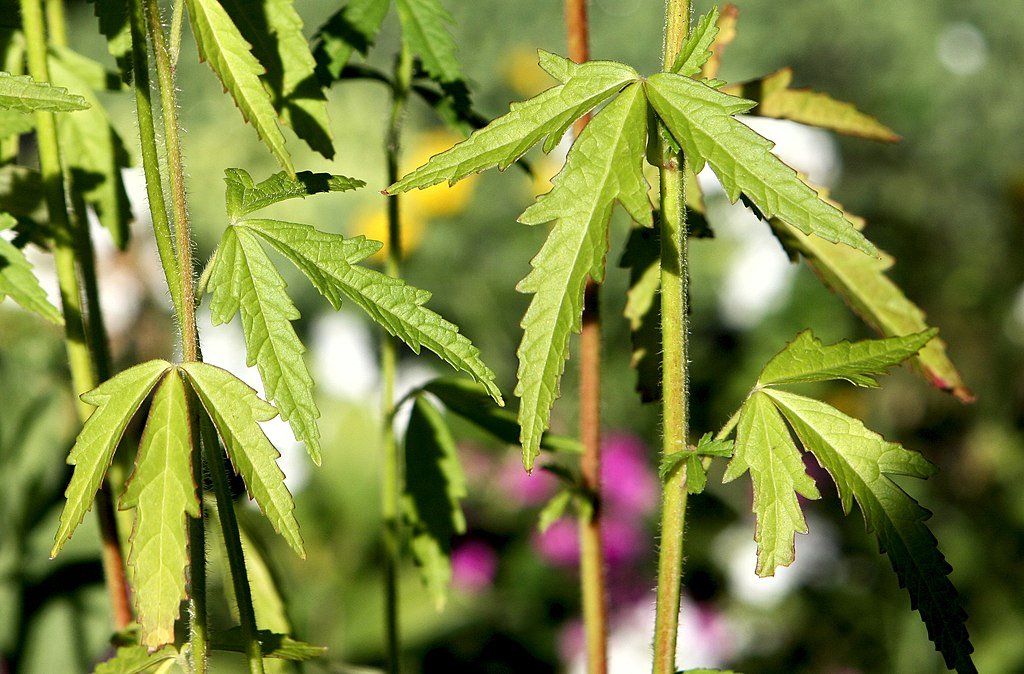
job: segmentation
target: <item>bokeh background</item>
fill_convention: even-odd
[[[931,524],[962,594],[981,672],[1024,672],[1024,273],[1024,14],[1016,3],[953,1],[744,0],[738,37],[725,56],[721,78],[736,82],[792,65],[796,82],[856,103],[904,136],[895,147],[840,137],[779,122],[756,127],[779,143],[778,151],[868,222],[867,235],[899,261],[890,274],[939,328],[977,401],[966,407],[904,368],[885,378],[880,391],[829,384],[815,392],[897,442],[926,454],[942,471],[926,483],[902,483],[934,513]],[[703,496],[690,501],[680,666],[725,666],[746,672],[942,672],[942,667],[915,612],[857,513],[846,518],[825,481],[823,500],[806,505],[811,534],[797,538],[797,562],[771,579],[756,579],[749,485],[722,485],[718,465]],[[284,426],[267,427],[280,448],[309,554],[301,562],[254,516],[254,541],[285,596],[284,615],[300,638],[330,647],[328,658],[304,671],[362,671],[382,664],[378,331],[355,311],[332,312],[303,279],[288,275],[323,412],[324,462],[315,470]],[[403,568],[401,621],[408,672],[582,672],[574,522],[561,520],[543,535],[536,528],[538,511],[557,485],[548,474],[524,475],[515,446],[498,446],[455,420],[469,482],[468,533],[453,544],[454,589],[445,610],[436,611],[410,562]],[[0,672],[83,672],[110,652],[107,611],[91,517],[57,561],[46,559],[68,474],[63,462],[76,430],[60,333],[5,302],[0,309]],[[695,435],[719,428],[741,401],[765,360],[804,327],[829,341],[871,334],[804,266],[792,266],[766,228],[706,183],[715,238],[692,244],[692,424]],[[406,277],[435,294],[430,306],[462,326],[511,394],[525,297],[514,291],[545,233],[514,222],[558,167],[560,147],[550,157],[531,155],[537,180],[515,168],[406,198]],[[604,396],[613,672],[641,672],[648,667],[655,551],[657,411],[636,398],[623,311],[626,271],[616,268],[629,224],[616,215],[603,308],[606,351]],[[565,52],[559,1],[446,0],[477,108],[491,118],[551,83],[535,64],[536,48]],[[340,82],[328,93],[338,155],[331,163],[290,140],[298,168],[359,176],[367,189],[287,203],[277,214],[335,232],[383,237],[385,89],[380,84]],[[238,166],[261,178],[278,169],[195,51],[186,30],[179,79],[193,220],[201,259],[208,256],[223,230],[223,169]],[[173,353],[174,332],[148,226],[140,174],[130,175],[139,219],[131,250],[119,254],[97,229],[104,307],[121,364]],[[624,60],[646,73],[659,68],[663,3],[637,0],[592,0],[592,57]],[[410,169],[455,140],[423,105],[413,104],[406,127],[404,165]],[[210,361],[245,373],[240,326],[212,328],[207,314],[202,340]],[[86,2],[69,2],[72,46],[112,67]],[[560,432],[573,433],[576,360],[571,358],[552,424]],[[446,371],[439,360],[405,354],[400,385],[409,388]],[[130,95],[116,92],[103,98],[130,148],[137,144]],[[338,7],[335,1],[298,0],[309,35]],[[387,68],[396,49],[397,27],[390,18],[369,62]],[[241,659],[223,658],[216,671],[241,671]],[[216,600],[224,625],[231,619],[227,598]]]

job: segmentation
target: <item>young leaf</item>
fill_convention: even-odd
[[[90,106],[83,97],[69,92],[65,89],[45,82],[39,82],[28,76],[16,76],[6,72],[0,72],[0,108],[20,112],[32,112],[39,111],[62,112],[85,110]]]
[[[685,151],[687,160],[698,173],[709,162],[730,200],[735,202],[743,192],[767,218],[776,216],[807,234],[813,234],[829,241],[846,244],[869,254],[875,254],[875,248],[836,208],[823,200],[797,176],[796,172],[771,153],[772,144],[732,116],[750,109],[755,103],[730,96],[689,78],[670,73],[656,73],[646,81],[647,96],[658,115]]]
[[[260,645],[263,657],[292,661],[306,661],[325,655],[327,647],[318,646],[295,640],[287,635],[272,632],[261,628],[256,635]],[[219,631],[214,634],[212,645],[215,650],[239,652],[246,652],[246,642],[243,638],[240,626],[224,631]]]
[[[403,281],[355,264],[379,249],[380,243],[367,241],[361,237],[346,239],[339,235],[323,233],[308,225],[271,220],[252,219],[239,224],[252,229],[292,261],[336,308],[340,307],[341,296],[345,295],[362,308],[391,334],[400,338],[417,353],[423,345],[435,353],[451,366],[468,374],[482,384],[499,404],[503,404],[501,393],[494,381],[494,374],[480,359],[479,351],[454,325],[423,306],[431,296],[429,292],[410,286]]]
[[[609,240],[608,224],[615,201],[619,201],[636,221],[651,227],[651,209],[641,165],[646,141],[646,107],[641,86],[630,86],[592,119],[570,150],[564,169],[554,178],[552,191],[542,196],[519,217],[521,223],[533,225],[556,221],[543,247],[531,263],[533,270],[518,286],[518,291],[535,295],[521,323],[525,331],[518,352],[520,362],[515,393],[521,400],[519,411],[524,466],[530,470],[539,451],[540,438],[546,429],[567,356],[570,331],[579,333],[585,284],[588,277],[601,282]]]
[[[422,397],[417,397],[413,405],[405,437],[405,465],[407,473],[415,478],[406,480],[403,500],[405,520],[411,535],[411,549],[425,586],[433,597],[437,610],[443,609],[451,579],[450,553],[452,536],[465,532],[466,524],[460,503],[467,495],[465,479],[457,453],[455,442],[440,412]]]
[[[886,142],[896,142],[900,140],[900,136],[872,116],[859,111],[853,104],[833,99],[827,94],[805,89],[790,89],[793,73],[790,68],[784,68],[759,79],[723,88],[723,92],[753,100],[758,104],[751,112],[759,116],[790,120],[809,125],[832,130],[842,134]]]
[[[456,47],[453,39],[446,26],[454,21],[451,16],[436,0],[396,0],[396,5],[402,28],[402,38],[412,53],[420,58],[427,73],[436,81],[444,85],[463,80],[461,68],[456,56]]]
[[[325,95],[314,73],[316,64],[303,33],[303,21],[295,9],[293,0],[261,0],[258,6],[249,0],[222,0],[223,6],[239,30],[243,38],[251,44],[253,54],[267,72],[260,78],[271,94],[272,102],[280,117],[311,148],[330,160],[334,155],[334,151]]]
[[[878,258],[866,255],[844,246],[835,246],[815,237],[807,236],[778,219],[771,219],[770,224],[788,250],[799,252],[824,283],[843,298],[853,311],[880,333],[886,336],[903,336],[921,332],[929,329],[923,311],[907,298],[901,290],[885,273],[893,264],[892,257],[881,251]],[[944,342],[936,336],[924,346],[915,359],[928,380],[938,388],[951,392],[964,403],[975,399],[946,353]]]
[[[178,653],[174,646],[168,645],[150,654],[148,647],[141,645],[131,645],[118,648],[114,657],[98,664],[92,674],[140,674],[148,672],[161,663],[173,660],[178,657]]]
[[[218,431],[234,468],[243,478],[250,496],[255,501],[277,531],[300,557],[305,557],[302,541],[294,514],[294,501],[284,482],[284,476],[276,461],[281,455],[269,441],[258,423],[268,421],[278,415],[275,408],[258,397],[254,390],[227,371],[202,362],[189,362],[181,365]]]
[[[113,127],[110,119],[83,73],[95,78],[97,68],[105,75],[105,70],[97,63],[67,49],[53,49],[49,63],[51,76],[54,82],[79,94],[89,103],[89,109],[75,115],[60,116],[57,120],[62,146],[62,156],[70,173],[76,190],[80,191],[86,202],[94,208],[101,223],[109,231],[117,246],[123,250],[128,244],[133,216],[121,170],[131,164],[122,140]]]
[[[56,325],[63,325],[63,319],[59,310],[50,303],[45,292],[32,272],[32,266],[22,251],[4,238],[0,238],[0,302],[7,295],[24,308],[37,314]],[[16,225],[14,218],[6,213],[0,213],[0,230]]]
[[[912,606],[918,610],[936,647],[943,655],[947,666],[961,673],[977,671],[971,659],[972,647],[965,624],[966,614],[959,603],[957,591],[947,576],[951,570],[924,521],[931,515],[887,476],[894,474],[925,478],[934,473],[936,469],[918,453],[911,452],[865,428],[862,423],[819,401],[770,388],[761,394],[770,398],[786,418],[804,446],[831,475],[837,486],[845,511],[849,513],[854,499],[858,503],[868,530],[876,533],[881,551],[888,555],[901,584],[909,592]]]
[[[697,74],[712,55],[710,49],[719,31],[717,24],[719,17],[718,7],[714,7],[710,12],[700,18],[697,25],[690,33],[683,44],[673,65],[671,71],[689,77]]]
[[[131,547],[127,561],[143,645],[152,649],[174,641],[174,626],[179,614],[180,603],[186,596],[186,571],[189,561],[186,515],[198,518],[200,506],[193,478],[191,425],[184,383],[179,372],[170,370],[156,389],[132,474],[120,502],[120,509],[135,509],[134,525],[130,539]]]
[[[755,540],[758,546],[757,574],[762,577],[773,575],[777,567],[790,565],[794,559],[794,539],[796,533],[807,533],[807,527],[797,495],[814,500],[821,497],[812,478],[806,473],[801,456],[790,435],[781,416],[765,393],[758,390],[748,398],[741,409],[733,457],[723,477],[723,482],[729,482],[749,471],[753,485],[753,511],[756,517]]]
[[[843,379],[859,386],[878,387],[874,376],[879,375],[914,355],[937,334],[939,330],[933,329],[901,337],[895,337],[879,340],[864,340],[852,344],[846,341],[825,347],[808,329],[802,332],[764,366],[757,383],[762,386]]]
[[[283,419],[289,422],[296,439],[304,442],[311,458],[318,466],[321,461],[320,433],[316,423],[320,413],[313,396],[313,381],[303,358],[305,349],[290,322],[299,318],[300,314],[285,291],[286,283],[264,251],[256,235],[244,227],[229,226],[222,237],[211,274],[209,287],[212,294],[210,307],[214,326],[229,322],[240,311],[247,354],[247,366],[257,365],[268,399],[276,404]]]
[[[317,73],[322,83],[327,84],[339,78],[343,69],[348,62],[354,49],[365,55],[372,44],[388,12],[390,0],[350,0],[347,4],[328,19],[315,35],[318,41],[313,53],[317,64]]]
[[[365,186],[364,181],[344,176],[304,171],[296,173],[293,177],[282,171],[256,184],[248,173],[242,169],[228,167],[225,171],[227,215],[233,221],[260,209],[292,198],[304,198],[318,193],[348,191]]]
[[[208,62],[238,106],[245,120],[254,126],[259,136],[289,174],[295,173],[291,159],[285,147],[285,140],[277,123],[277,116],[269,96],[259,77],[265,72],[250,51],[250,46],[245,40],[227,13],[217,0],[186,0],[190,21],[201,59]]]
[[[711,47],[711,55],[703,65],[700,72],[701,78],[712,79],[716,77],[720,69],[722,53],[732,42],[736,36],[739,11],[735,5],[728,3],[722,7],[719,18],[716,22],[718,32]]]
[[[76,467],[65,493],[67,501],[60,517],[60,523],[50,555],[55,557],[91,508],[94,496],[112,459],[115,450],[129,422],[145,398],[171,365],[165,360],[151,360],[124,371],[82,396],[82,400],[96,408],[85,423],[70,452],[67,463]]]
[[[432,380],[423,386],[423,390],[437,397],[444,405],[448,411],[468,421],[497,439],[508,444],[519,444],[520,428],[515,413],[505,408],[496,406],[491,399],[486,388],[476,382],[453,378],[438,378]],[[583,451],[579,440],[546,432],[541,439],[540,447],[550,451],[579,454]]]
[[[428,187],[446,180],[451,184],[469,175],[494,166],[503,171],[543,138],[547,138],[543,150],[549,153],[574,121],[622,89],[638,76],[631,67],[608,61],[590,61],[576,67],[571,77],[563,84],[557,85],[526,101],[511,104],[509,113],[495,120],[452,148],[435,156],[426,164],[407,175],[386,190],[390,194]]]

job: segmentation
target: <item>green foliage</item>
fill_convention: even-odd
[[[734,444],[731,440],[723,439],[713,439],[711,433],[707,433],[698,440],[697,446],[690,446],[686,449],[662,456],[659,466],[659,476],[662,482],[666,482],[674,471],[685,464],[687,471],[686,487],[689,494],[699,494],[703,492],[707,483],[705,460],[712,457],[729,458],[734,455]]]
[[[69,454],[67,463],[76,467],[65,493],[66,503],[60,517],[60,523],[51,552],[51,557],[55,556],[71,536],[91,506],[95,494],[112,459],[115,450],[129,422],[145,398],[171,365],[164,360],[151,360],[124,371],[82,396],[82,400],[96,408],[84,425]]]
[[[321,656],[328,650],[324,647],[314,645],[299,641],[285,635],[261,629],[257,631],[256,636],[260,644],[263,657],[298,662],[310,660]],[[246,646],[239,628],[233,628],[215,635],[213,645],[215,649],[227,651],[244,652]]]
[[[6,239],[0,238],[0,302],[8,296],[24,308],[37,314],[57,325],[63,325],[63,319],[58,309],[51,304],[47,298],[46,293],[33,273],[31,264],[25,257],[22,251]],[[15,226],[16,222],[10,214],[0,212],[0,230],[5,230]]]
[[[388,12],[390,0],[350,0],[347,4],[330,17],[316,34],[317,42],[314,53],[320,78],[325,83],[338,79],[342,70],[348,62],[354,50],[366,55]]]
[[[451,84],[463,80],[461,68],[456,56],[456,46],[446,25],[452,23],[452,17],[440,4],[437,0],[396,0],[396,5],[402,28],[403,39],[410,51],[421,59],[424,68],[430,77],[443,84]]]
[[[151,653],[147,647],[139,645],[132,645],[119,647],[113,657],[101,663],[93,670],[93,674],[141,674],[145,672],[155,672],[155,668],[163,664],[172,663],[180,656],[174,646],[165,646]],[[163,671],[163,667],[158,671]]]
[[[712,55],[710,49],[719,31],[717,24],[719,16],[718,8],[714,7],[708,14],[701,16],[696,27],[691,31],[681,48],[671,71],[689,77],[701,72],[703,66]]]
[[[228,218],[233,221],[262,208],[293,198],[304,198],[313,194],[353,190],[365,186],[365,182],[344,176],[302,171],[290,176],[285,172],[279,172],[256,185],[248,173],[241,169],[230,168],[225,170],[225,181],[227,185],[225,195]]]
[[[32,112],[39,111],[62,112],[86,110],[90,105],[83,97],[69,92],[65,88],[56,87],[49,83],[36,81],[28,76],[16,76],[6,72],[0,72],[0,108],[17,112]]]
[[[189,564],[186,515],[199,518],[200,506],[193,477],[192,454],[192,429],[185,385],[179,372],[171,370],[163,378],[156,390],[139,449],[134,470],[120,501],[121,509],[135,508],[135,522],[130,539],[131,546],[127,561],[138,620],[142,632],[141,643],[150,649],[174,642],[174,626],[181,601],[186,598],[186,569]]]

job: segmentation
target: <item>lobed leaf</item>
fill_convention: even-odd
[[[114,657],[98,664],[92,674],[139,674],[149,671],[161,664],[178,658],[178,653],[174,646],[169,645],[151,653],[147,647],[142,645],[131,645],[118,648]]]
[[[719,31],[717,23],[719,18],[719,11],[717,7],[713,7],[707,14],[701,16],[696,27],[691,31],[682,45],[670,72],[690,77],[700,72],[703,66],[712,55],[711,47],[714,42]]]
[[[710,164],[731,201],[735,202],[741,193],[746,195],[767,218],[777,217],[807,234],[813,234],[829,241],[845,244],[869,254],[875,254],[875,248],[836,208],[822,199],[797,176],[796,172],[771,153],[772,144],[732,116],[753,108],[754,102],[730,96],[692,79],[671,73],[656,73],[646,81],[647,96],[658,115],[682,147],[695,172],[699,172],[706,162]]]
[[[807,527],[797,495],[816,500],[821,497],[813,479],[806,473],[801,456],[781,416],[765,392],[755,391],[747,400],[741,409],[733,457],[723,477],[723,482],[729,482],[749,471],[753,487],[753,511],[756,517],[755,538],[758,547],[757,574],[762,577],[773,575],[777,567],[790,565],[794,560],[794,541],[796,533],[807,533]]]
[[[50,303],[45,291],[32,271],[32,266],[21,250],[4,238],[0,238],[0,301],[8,296],[24,308],[37,314],[55,325],[63,325],[63,319],[59,310]],[[6,229],[14,226],[16,222],[12,216],[6,213],[0,213],[0,229]]]
[[[202,362],[188,362],[181,366],[214,424],[235,470],[243,479],[251,499],[255,501],[277,531],[300,557],[305,557],[302,540],[294,513],[294,501],[284,482],[284,476],[276,461],[281,456],[265,435],[258,422],[268,421],[278,414],[273,406],[259,398],[253,389],[227,371]]]
[[[0,108],[20,112],[34,112],[39,111],[62,112],[86,110],[90,104],[81,96],[69,92],[64,88],[45,82],[39,82],[26,75],[16,76],[6,72],[0,72]]]
[[[286,172],[279,172],[256,184],[246,170],[228,167],[225,171],[226,193],[226,205],[228,217],[233,221],[255,211],[286,200],[296,198],[304,198],[318,193],[348,191],[365,186],[364,181],[339,175],[303,171],[291,176]]]
[[[213,325],[229,323],[236,314],[240,312],[247,354],[247,366],[257,365],[268,399],[276,404],[283,419],[289,423],[296,439],[304,443],[311,458],[318,466],[321,462],[320,432],[316,424],[320,414],[313,395],[313,381],[303,358],[305,350],[291,323],[301,316],[285,291],[286,283],[262,248],[256,235],[245,227],[229,226],[222,237],[210,277],[211,309]]]
[[[520,292],[535,294],[521,323],[525,332],[517,353],[520,361],[516,394],[521,400],[519,411],[524,467],[531,469],[549,419],[567,357],[569,334],[580,330],[584,288],[588,277],[601,282],[609,243],[608,224],[615,201],[619,201],[637,222],[653,225],[642,164],[647,135],[646,129],[647,113],[642,87],[632,85],[600,111],[587,125],[569,152],[564,169],[554,178],[552,191],[542,196],[519,217],[521,223],[533,225],[556,221],[539,254],[531,261],[532,271],[517,287]]]
[[[391,0],[350,0],[347,4],[330,17],[318,31],[315,37],[318,41],[313,53],[317,64],[317,71],[322,82],[326,84],[339,78],[353,51],[358,51],[365,55],[372,44],[387,14]]]
[[[390,194],[426,187],[445,181],[451,184],[469,175],[496,166],[503,171],[537,143],[546,138],[543,151],[550,152],[573,122],[601,103],[614,95],[637,77],[635,70],[619,63],[606,61],[591,61],[578,66],[566,82],[551,88],[528,100],[510,105],[510,112],[470,135],[466,140],[431,158],[428,163],[405,176],[385,191]]]
[[[250,0],[222,0],[224,8],[237,27],[242,36],[252,47],[253,54],[266,71],[260,78],[271,95],[272,104],[283,122],[314,150],[329,159],[334,157],[333,138],[328,117],[327,102],[321,84],[314,74],[316,63],[303,32],[303,22],[294,6],[294,0],[261,0],[258,5]]]
[[[846,342],[825,346],[808,329],[802,332],[766,364],[759,377],[757,384],[763,386],[843,379],[858,386],[877,387],[876,377],[914,355],[937,334],[939,330],[933,329],[904,336],[878,340],[865,340],[854,343]]]
[[[936,469],[918,453],[909,451],[865,428],[862,423],[819,401],[777,390],[767,390],[762,395],[768,396],[786,418],[803,445],[831,475],[837,486],[845,511],[849,512],[855,500],[864,516],[866,528],[877,536],[881,551],[888,555],[901,585],[907,588],[913,608],[918,610],[936,647],[943,655],[947,666],[961,673],[976,672],[971,656],[973,649],[966,627],[966,614],[960,604],[956,589],[948,578],[951,568],[939,550],[935,539],[924,522],[931,515],[887,476],[894,474],[925,478],[934,473]]]
[[[424,68],[431,78],[442,84],[448,84],[461,81],[463,76],[461,67],[456,56],[456,45],[447,27],[453,20],[451,16],[437,0],[396,0],[396,6],[402,29],[402,39],[413,54],[421,59]]]
[[[76,467],[65,493],[66,501],[50,555],[55,557],[91,508],[94,496],[112,459],[115,450],[129,422],[145,398],[171,365],[165,360],[151,360],[128,369],[81,396],[82,400],[96,408],[85,423],[70,452],[67,463]]]
[[[259,136],[289,174],[295,173],[291,159],[285,147],[285,140],[277,123],[277,116],[269,95],[259,77],[266,72],[251,52],[249,43],[244,39],[229,15],[217,0],[186,0],[190,21],[201,59],[208,62],[239,108],[245,120],[253,125]]]
[[[180,603],[186,596],[186,569],[189,563],[187,516],[200,517],[200,506],[193,477],[192,454],[192,431],[185,386],[180,373],[173,369],[166,373],[156,390],[132,473],[120,501],[120,509],[136,509],[127,563],[143,645],[152,649],[174,642],[174,625],[179,616]]]
[[[851,103],[836,100],[827,94],[805,89],[790,89],[794,71],[787,67],[756,80],[725,87],[721,90],[732,95],[741,96],[756,102],[753,114],[765,117],[784,119],[831,130],[842,134],[886,142],[896,142],[900,140],[900,136],[872,116],[860,111]]]
[[[459,459],[454,439],[442,415],[430,402],[418,396],[413,404],[405,437],[405,467],[407,474],[415,477],[405,481],[405,492],[403,496],[403,513],[411,538],[411,550],[424,584],[434,600],[437,610],[443,610],[451,580],[451,541],[454,535],[465,533],[466,523],[460,502],[468,495],[464,474]]]
[[[417,354],[424,345],[454,368],[468,374],[485,386],[494,400],[503,405],[501,393],[494,381],[494,373],[482,362],[478,349],[464,336],[459,333],[458,327],[423,306],[432,294],[407,284],[403,281],[355,264],[379,249],[380,244],[362,238],[346,239],[339,235],[323,233],[308,225],[271,220],[254,219],[243,222],[245,227],[250,228],[292,261],[336,308],[340,306],[341,295],[345,295],[363,309],[391,334],[400,338]]]
[[[722,7],[716,23],[718,32],[711,47],[711,55],[701,68],[700,74],[702,78],[711,79],[716,77],[720,69],[722,53],[734,40],[737,32],[736,28],[740,11],[735,5],[728,3]]]

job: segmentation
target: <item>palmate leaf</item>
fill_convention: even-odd
[[[900,140],[900,136],[872,116],[858,110],[853,104],[836,100],[827,94],[805,89],[790,89],[793,73],[790,68],[784,68],[759,79],[726,87],[721,91],[755,101],[757,105],[751,112],[759,116],[790,120],[834,131],[842,134],[886,142],[896,142]]]
[[[318,466],[321,462],[320,433],[316,423],[320,413],[312,394],[313,381],[303,358],[305,349],[290,323],[301,316],[285,291],[286,283],[264,251],[256,235],[244,227],[229,226],[222,237],[210,278],[212,297],[210,306],[213,325],[229,323],[236,313],[241,313],[248,365],[257,366],[269,400],[277,405],[283,419],[289,422],[296,439],[304,442],[309,455]]]
[[[778,566],[787,566],[794,561],[794,538],[796,533],[807,533],[807,527],[797,496],[813,499],[821,498],[813,479],[806,472],[800,455],[781,416],[765,393],[758,391],[750,396],[741,408],[733,457],[723,477],[723,482],[729,482],[749,471],[753,485],[753,509],[756,518],[755,539],[758,547],[757,572],[759,576],[772,576]]]
[[[591,120],[570,150],[564,169],[554,178],[552,191],[542,196],[519,217],[521,223],[533,225],[556,221],[540,252],[531,263],[533,270],[517,287],[520,292],[535,294],[521,324],[525,331],[517,353],[520,361],[516,394],[521,400],[519,411],[524,467],[531,469],[547,424],[567,357],[569,334],[580,330],[584,287],[588,277],[602,281],[609,242],[608,224],[615,201],[619,201],[636,221],[651,227],[653,223],[642,164],[647,137],[647,115],[642,86],[635,85],[626,89]]]
[[[325,85],[339,78],[342,70],[348,62],[354,50],[365,55],[372,44],[387,14],[391,0],[350,0],[347,4],[330,17],[316,34],[317,43],[313,52],[317,65],[317,73]]]
[[[456,56],[456,45],[447,27],[453,20],[451,16],[440,4],[437,0],[396,0],[396,5],[402,28],[402,38],[412,53],[420,58],[424,68],[431,78],[442,84],[449,84],[463,80],[462,70]]]
[[[935,328],[903,337],[895,337],[879,340],[866,340],[854,343],[846,342],[825,346],[808,330],[802,332],[764,366],[757,383],[762,386],[842,379],[859,386],[878,387],[875,377],[913,356],[939,332]]]
[[[249,43],[245,40],[221,4],[216,0],[185,0],[193,32],[201,59],[208,62],[238,106],[245,120],[254,126],[259,136],[289,174],[294,173],[292,162],[285,145],[285,140],[277,122],[277,115],[270,98],[260,79],[265,71],[251,52]]]
[[[4,238],[0,238],[0,302],[8,296],[25,309],[37,314],[56,325],[63,325],[63,319],[59,310],[49,302],[45,291],[32,271],[32,266],[21,250]],[[9,214],[0,212],[0,230],[14,227],[17,221]]]
[[[60,522],[50,557],[56,556],[90,509],[96,492],[111,461],[115,450],[129,422],[145,398],[171,365],[165,360],[151,360],[124,371],[82,396],[82,400],[96,408],[84,425],[71,450],[66,463],[76,467],[65,493],[66,503],[60,517]]]
[[[241,475],[250,496],[255,501],[277,531],[300,557],[305,557],[302,539],[294,515],[294,501],[284,482],[284,475],[275,461],[281,456],[265,435],[258,422],[268,421],[277,415],[277,409],[260,399],[253,389],[227,371],[202,362],[188,362],[181,366],[214,424],[235,470]]]
[[[837,486],[845,511],[849,512],[854,500],[860,508],[868,530],[877,536],[880,548],[889,558],[902,586],[907,587],[912,607],[917,609],[928,629],[929,637],[943,655],[947,666],[961,673],[977,672],[970,656],[973,650],[965,624],[966,614],[959,603],[957,592],[947,576],[951,570],[924,521],[931,515],[887,476],[894,474],[925,478],[934,473],[934,467],[917,453],[908,451],[865,428],[862,423],[819,401],[769,388],[764,393],[784,415],[803,445],[831,475]]]
[[[143,646],[154,648],[174,642],[174,627],[181,601],[186,598],[186,568],[189,562],[186,515],[198,518],[200,506],[193,477],[192,456],[192,433],[185,386],[179,371],[171,370],[164,377],[155,392],[134,468],[120,502],[120,509],[135,509],[134,524],[130,539],[131,546],[127,561]]]
[[[823,200],[797,176],[796,172],[771,153],[772,144],[732,116],[749,110],[755,102],[730,96],[692,79],[671,73],[658,73],[648,78],[645,85],[648,99],[660,118],[686,153],[687,160],[698,173],[706,162],[712,166],[730,200],[734,202],[744,193],[766,217],[776,216],[805,233],[815,235],[832,242],[843,243],[869,254],[875,254],[875,248],[835,207]]]
[[[592,61],[574,67],[564,83],[551,88],[526,101],[511,104],[509,113],[495,120],[452,148],[432,157],[430,161],[387,188],[386,193],[394,194],[447,181],[451,184],[469,175],[496,166],[503,171],[537,143],[546,138],[543,150],[549,153],[572,123],[596,106],[614,95],[637,77],[637,73],[627,65],[605,61]],[[567,59],[541,52],[552,63],[569,63]]]
[[[460,503],[467,495],[467,486],[454,441],[446,422],[438,410],[424,398],[417,396],[413,404],[405,437],[405,471],[415,479],[406,480],[403,501],[404,517],[411,536],[411,550],[424,584],[431,595],[438,610],[443,609],[451,580],[450,554],[452,537],[465,532],[466,522]]]
[[[273,105],[281,119],[311,148],[330,160],[334,155],[334,151],[325,95],[314,73],[316,64],[303,31],[303,22],[294,6],[294,0],[261,0],[258,4],[248,0],[222,0],[223,6],[245,40],[251,44],[253,54],[266,71],[260,78],[271,94]]]
[[[82,96],[69,92],[64,88],[47,83],[37,81],[28,76],[16,76],[6,72],[0,72],[0,108],[20,112],[31,112],[40,111],[59,112],[80,111],[88,108],[89,104]]]
[[[341,297],[346,296],[362,308],[391,334],[401,338],[416,354],[424,346],[436,354],[451,366],[468,374],[487,388],[488,392],[499,404],[503,404],[501,393],[494,381],[494,374],[482,361],[478,350],[455,326],[424,306],[432,294],[407,284],[403,281],[355,264],[378,250],[381,244],[361,238],[347,239],[339,235],[321,232],[308,225],[271,220],[251,219],[237,224],[249,228],[272,245],[296,265],[335,308],[340,307]]]
[[[228,167],[225,171],[227,213],[230,220],[234,221],[257,210],[289,199],[305,197],[320,193],[352,190],[365,186],[364,181],[339,175],[301,171],[290,177],[286,172],[279,172],[256,184],[248,173],[242,169]]]

